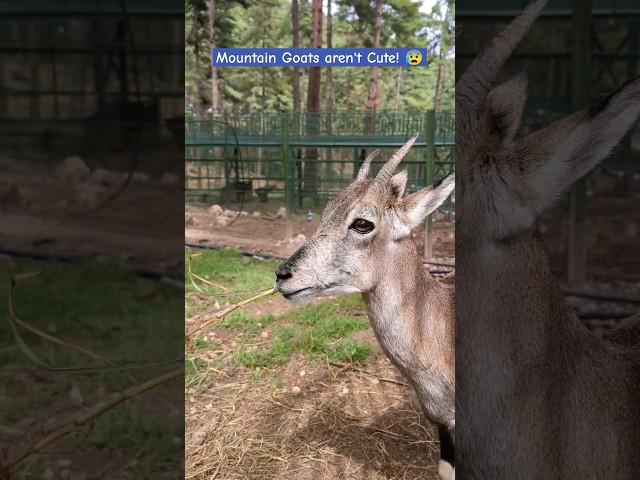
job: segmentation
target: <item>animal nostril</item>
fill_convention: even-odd
[[[291,278],[293,274],[289,267],[282,265],[276,270],[275,274],[278,280],[285,280]]]

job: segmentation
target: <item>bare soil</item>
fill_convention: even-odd
[[[188,205],[185,209],[185,214],[189,221],[185,226],[185,242],[190,245],[199,246],[229,247],[256,254],[266,254],[282,258],[286,258],[295,252],[304,242],[303,238],[295,239],[300,233],[308,240],[319,226],[320,220],[317,214],[310,223],[304,218],[295,216],[290,220],[283,218],[274,218],[276,211],[262,210],[260,217],[252,216],[253,210],[245,210],[246,215],[240,215],[234,222],[223,228],[217,226],[215,217],[202,206]],[[455,255],[454,236],[454,224],[450,222],[434,222],[433,227],[434,236],[433,247],[433,260],[452,263]],[[424,247],[424,232],[418,229],[413,235],[420,252]],[[292,234],[291,238],[287,235],[288,227]],[[286,222],[290,222],[289,228]]]
[[[364,367],[337,366],[307,361],[296,355],[282,368],[256,379],[245,369],[227,365],[216,373],[210,373],[210,385],[202,392],[186,391],[187,420],[186,443],[187,454],[186,479],[220,478],[239,479],[324,479],[339,480],[435,479],[438,454],[437,435],[433,426],[426,423],[421,415],[413,392],[379,349],[371,331],[365,331],[358,337],[377,350]],[[219,359],[231,355],[233,342],[228,336],[216,354]]]
[[[0,247],[4,253],[32,256],[68,257],[78,259],[98,259],[104,257],[117,260],[136,269],[174,275],[182,274],[182,252],[175,247],[181,244],[181,234],[175,236],[182,221],[183,205],[175,200],[181,196],[181,180],[172,186],[160,182],[161,174],[137,174],[134,180],[106,208],[95,210],[119,190],[127,175],[123,172],[109,171],[112,175],[101,182],[88,180],[74,181],[60,177],[55,170],[60,160],[32,161],[9,159],[0,159],[2,182],[0,189],[5,198],[0,199]]]

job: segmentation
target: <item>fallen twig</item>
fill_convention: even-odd
[[[243,306],[273,294],[276,292],[275,289],[271,288],[252,297],[230,306],[224,310],[213,315],[212,317],[193,329],[192,331],[185,333],[185,340],[187,341],[196,333],[212,323],[219,320],[223,319],[227,315],[237,309]]]
[[[81,412],[71,416],[70,420],[52,431],[46,436],[34,444],[27,450],[14,459],[3,466],[0,472],[7,474],[17,465],[25,459],[41,451],[49,445],[61,438],[79,429],[80,427],[122,403],[138,396],[147,391],[157,387],[184,375],[184,369],[180,368],[172,371],[165,374],[129,388],[119,393],[113,395],[107,400],[100,402],[94,406]]]
[[[344,369],[351,369],[360,372],[377,379],[382,382],[390,383],[402,386],[408,387],[409,385],[404,382],[389,378],[381,377],[375,374],[353,364],[345,364],[337,362],[331,362],[331,361],[327,363],[332,366]]]
[[[189,274],[191,282],[195,289],[204,294],[209,294],[201,289],[193,280],[194,277],[201,281],[217,288],[221,289],[225,292],[232,292],[229,288],[225,287],[222,285],[211,281],[197,274],[192,271],[191,262],[191,258],[201,254],[195,254],[189,256],[187,260],[187,273]]]

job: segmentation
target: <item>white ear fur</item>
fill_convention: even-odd
[[[513,141],[519,129],[526,101],[527,93],[527,78],[524,73],[503,83],[492,89],[488,96],[490,131],[491,134],[496,135],[502,144],[506,144]]]
[[[524,139],[519,148],[533,159],[529,166],[526,181],[530,190],[535,196],[538,203],[534,210],[539,211],[547,207],[569,186],[594,168],[611,153],[613,149],[637,121],[640,116],[640,79],[636,79],[614,92],[601,98],[592,106],[567,118],[554,123]]]
[[[404,213],[408,223],[409,228],[412,229],[421,224],[426,218],[430,214],[436,210],[447,198],[453,191],[455,187],[455,175],[451,174],[439,182],[431,186],[422,189],[404,198],[400,204],[400,208]]]
[[[402,171],[392,176],[390,180],[391,191],[393,196],[397,199],[401,199],[404,194],[408,178],[407,171]]]

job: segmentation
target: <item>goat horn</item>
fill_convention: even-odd
[[[548,0],[536,0],[527,6],[523,13],[514,19],[471,64],[456,85],[456,110],[460,116],[460,120],[468,124],[465,130],[472,131],[474,127],[475,112],[481,108],[492,86],[502,67],[517,45],[532,26],[546,4]]]
[[[417,134],[398,150],[384,165],[375,178],[375,182],[386,187],[396,169],[402,160],[413,146],[418,138],[418,134]]]
[[[366,157],[361,166],[357,175],[356,180],[360,181],[366,179],[368,175],[372,161],[380,152],[380,148],[372,152]]]

